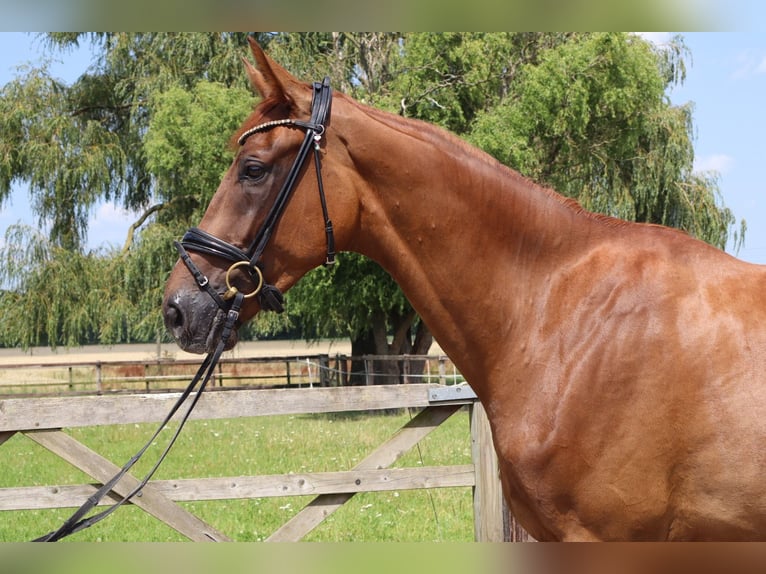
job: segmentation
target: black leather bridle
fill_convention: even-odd
[[[281,312],[283,308],[283,296],[276,287],[265,283],[259,261],[286,206],[309,154],[313,148],[319,193],[324,217],[327,243],[326,265],[334,265],[335,257],[333,226],[329,218],[321,176],[320,143],[330,116],[332,95],[328,77],[322,82],[313,83],[312,113],[309,122],[291,119],[271,121],[254,127],[241,134],[238,142],[241,146],[250,135],[282,126],[290,126],[306,130],[306,134],[293,164],[263,224],[249,248],[245,251],[198,228],[190,228],[180,241],[174,243],[182,260],[194,277],[200,289],[204,289],[227,315],[216,350],[208,354],[196,374],[152,437],[117,473],[82,504],[58,529],[36,539],[35,541],[53,542],[91,526],[105,518],[121,506],[127,503],[145,487],[172,447],[200,397],[215,368],[236,325],[244,299],[258,295],[262,309]],[[193,397],[172,437],[155,464],[134,489],[113,505],[98,513],[87,516],[135,464],[189,397]],[[220,294],[211,286],[207,278],[192,261],[187,251],[193,251],[219,257],[233,262],[226,274],[226,291]],[[246,268],[256,286],[246,295],[231,284],[230,273],[241,267]]]
[[[319,194],[324,218],[327,247],[325,265],[329,266],[335,263],[335,252],[333,226],[328,214],[321,174],[320,143],[330,116],[332,95],[328,77],[322,82],[314,82],[313,87],[312,110],[309,122],[293,119],[275,120],[258,125],[244,132],[237,141],[241,145],[253,134],[283,126],[303,129],[306,133],[293,164],[264,222],[247,250],[242,249],[224,241],[196,227],[189,229],[175,246],[182,260],[193,276],[199,287],[207,292],[221,309],[227,312],[230,308],[229,300],[239,291],[230,283],[231,272],[238,268],[245,268],[256,286],[244,298],[257,296],[262,309],[282,312],[284,299],[278,288],[264,282],[260,259],[283,213],[309,154],[313,150]],[[218,257],[233,262],[226,274],[226,291],[220,294],[211,286],[207,278],[192,261],[187,251],[192,251]]]

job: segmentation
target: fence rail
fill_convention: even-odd
[[[228,540],[227,536],[176,503],[182,501],[301,495],[315,495],[313,501],[269,537],[270,541],[300,540],[357,492],[462,486],[472,488],[474,501],[474,533],[478,541],[501,541],[509,537],[498,476],[497,461],[486,416],[469,387],[461,386],[461,394],[444,386],[429,384],[409,384],[354,387],[317,387],[310,389],[206,390],[191,418],[208,419],[330,412],[364,411],[410,407],[422,409],[415,417],[352,469],[332,472],[281,475],[151,481],[133,503],[191,539],[199,541]],[[177,397],[177,393],[155,394],[13,398],[0,398],[0,445],[18,431],[82,470],[101,485],[117,471],[117,465],[83,445],[59,429],[70,427],[161,421]],[[471,414],[472,465],[389,469],[397,459],[466,404]],[[0,510],[55,508],[78,505],[96,490],[97,484],[28,486],[0,489]],[[112,491],[117,498],[134,487],[137,480],[128,474]]]
[[[233,388],[264,387],[295,387],[367,385],[405,383],[424,383],[451,384],[464,380],[448,357],[443,355],[397,355],[393,356],[328,354],[241,358],[222,358],[210,386]],[[95,361],[4,365],[0,379],[0,396],[54,394],[102,394],[112,392],[167,392],[184,385],[199,366],[199,361],[155,358],[144,360],[118,361]]]

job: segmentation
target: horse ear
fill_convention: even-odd
[[[299,108],[310,113],[310,88],[295,78],[281,66],[269,57],[252,37],[248,35],[248,41],[257,66],[253,66],[247,59],[243,58],[250,81],[253,87],[264,99],[269,98],[282,101],[290,106]],[[304,101],[308,96],[308,104]]]

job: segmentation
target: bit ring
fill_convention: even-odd
[[[240,261],[231,265],[227,271],[225,278],[227,290],[222,296],[223,300],[228,300],[234,297],[239,291],[236,287],[231,284],[230,280],[230,276],[233,270],[246,265],[252,273],[252,269],[256,272],[258,279],[256,288],[252,291],[244,295],[245,300],[259,294],[263,286],[264,282],[263,274],[259,267],[255,266],[251,266],[249,261]]]

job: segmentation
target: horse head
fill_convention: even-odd
[[[282,311],[282,294],[313,268],[333,261],[336,237],[343,248],[358,213],[350,164],[331,122],[331,93],[328,81],[312,85],[300,82],[267,56],[253,39],[249,40],[256,67],[245,59],[245,65],[251,84],[261,99],[234,137],[237,147],[235,158],[223,178],[198,227],[190,229],[177,245],[181,256],[167,281],[162,309],[166,325],[181,347],[190,352],[209,352],[215,347],[226,317],[235,304],[238,315],[237,326],[245,323],[263,309]],[[333,191],[329,206],[324,195],[324,186]],[[236,335],[229,338],[228,349],[236,344]]]

